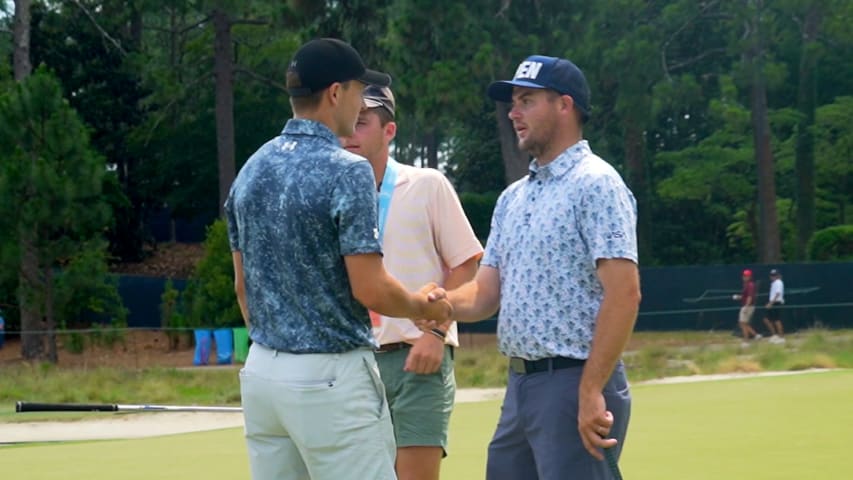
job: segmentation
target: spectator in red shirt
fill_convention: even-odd
[[[755,306],[755,285],[752,279],[752,274],[751,270],[745,269],[742,274],[743,288],[741,294],[732,295],[734,300],[740,300],[742,305],[739,312],[739,325],[743,334],[744,342],[748,342],[750,338],[759,339],[763,337],[751,327],[750,322],[754,312]]]

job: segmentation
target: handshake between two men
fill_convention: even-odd
[[[446,329],[452,321],[453,311],[453,307],[448,299],[446,290],[433,282],[429,282],[419,289],[418,293],[426,298],[422,306],[423,315],[414,321],[415,325],[422,331],[427,332],[437,328]]]
[[[421,339],[414,342],[408,352],[403,370],[412,373],[420,375],[431,374],[439,370],[442,364],[442,359],[445,351],[446,335],[451,326],[453,312],[453,308],[447,297],[447,292],[436,284],[431,282],[425,285],[413,294],[416,304],[417,314],[412,316],[415,326],[424,333]]]

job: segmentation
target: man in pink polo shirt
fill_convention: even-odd
[[[455,191],[449,181],[439,171],[400,164],[389,157],[389,146],[396,133],[395,100],[390,89],[367,87],[364,92],[365,107],[360,114],[354,134],[340,140],[346,149],[368,159],[374,170],[379,196],[379,234],[385,268],[406,286],[416,288],[433,281],[449,290],[471,280],[475,275],[483,249],[465,215]],[[376,355],[391,412],[397,446],[396,470],[399,480],[438,480],[441,460],[446,453],[448,424],[455,394],[455,381],[453,367],[453,348],[458,347],[457,325],[443,326],[424,333],[409,319],[385,317],[371,312],[376,338],[381,346]]]

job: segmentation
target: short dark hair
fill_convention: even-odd
[[[394,118],[388,110],[382,107],[377,107],[373,108],[368,109],[377,115],[380,121],[380,125],[384,127],[389,123],[395,120]]]
[[[294,113],[311,112],[316,110],[319,106],[323,95],[328,88],[328,87],[306,96],[290,97],[290,102]],[[349,89],[354,80],[342,82],[341,83],[343,89]]]
[[[294,113],[311,112],[316,110],[319,106],[325,90],[320,90],[322,91],[315,92],[310,95],[306,96],[295,97],[291,96],[289,100]]]
[[[573,109],[576,114],[577,121],[579,126],[583,126],[588,120],[588,115],[575,103],[573,103]],[[552,89],[546,89],[548,102],[553,102],[564,95],[572,96],[568,94],[564,94]]]

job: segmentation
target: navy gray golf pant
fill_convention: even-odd
[[[609,480],[614,479],[606,462],[597,460],[586,451],[579,434],[577,425],[578,409],[578,390],[583,367],[577,366],[534,373],[520,374],[510,370],[508,384],[497,429],[488,449],[487,480]],[[607,408],[614,415],[614,423],[609,436],[618,440],[614,454],[618,458],[625,440],[630,414],[631,399],[623,364],[619,362],[603,391]]]

